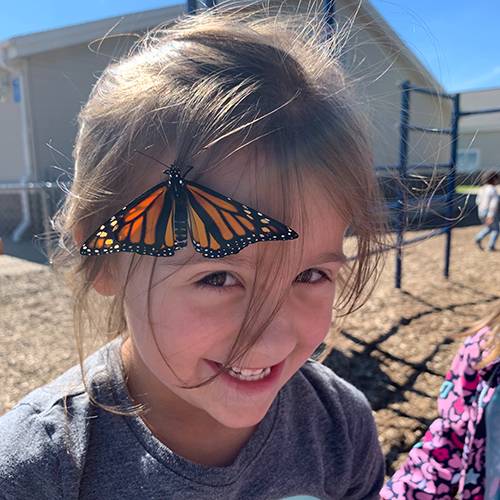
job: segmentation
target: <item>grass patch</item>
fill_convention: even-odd
[[[467,185],[458,185],[456,188],[456,192],[462,194],[477,194],[478,190],[479,190],[479,186]]]

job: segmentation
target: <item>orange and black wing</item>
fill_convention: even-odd
[[[176,250],[186,245],[186,242],[177,242],[175,235],[174,223],[175,215],[175,197],[168,181],[157,184],[127,205],[113,216],[88,238],[79,250],[82,255],[99,255],[117,252],[132,252],[140,254],[156,256],[172,256]]]
[[[298,234],[289,227],[270,217],[230,198],[205,187],[190,181],[184,181],[188,199],[187,208],[190,232],[195,249],[206,257],[211,258],[220,258],[230,254],[235,254],[250,244],[262,241],[281,240],[289,240],[297,238]]]

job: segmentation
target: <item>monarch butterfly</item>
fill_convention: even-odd
[[[250,244],[262,241],[295,239],[299,236],[294,230],[264,214],[217,192],[194,182],[185,180],[177,166],[173,165],[164,170],[169,180],[158,183],[124,207],[96,230],[85,242],[79,252],[86,256],[107,254],[117,252],[131,252],[154,256],[172,256],[178,250],[187,245],[187,232],[188,228],[195,250],[208,258],[218,258],[237,253]]]

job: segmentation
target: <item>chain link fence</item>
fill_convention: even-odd
[[[59,201],[63,195],[60,184],[52,182],[23,182],[13,183],[0,183],[0,237],[4,242],[6,246],[19,246],[25,243],[32,244],[34,238],[38,238],[40,250],[46,255],[48,250],[49,238],[51,231],[50,219],[54,215]]]

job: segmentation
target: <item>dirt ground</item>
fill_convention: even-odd
[[[341,332],[336,338],[336,346],[326,363],[342,376],[350,381],[366,394],[375,412],[381,443],[386,456],[389,475],[401,462],[409,449],[436,415],[436,398],[442,379],[461,340],[458,335],[500,303],[500,253],[480,252],[471,241],[477,227],[456,229],[453,233],[451,276],[449,281],[442,277],[444,254],[444,237],[438,237],[405,249],[402,292],[394,289],[394,254],[389,252],[386,268],[374,293],[365,306],[344,320]],[[69,295],[58,283],[47,267],[6,256],[0,256],[0,385],[3,389],[0,394],[0,414],[11,408],[20,397],[53,378],[77,362],[72,334],[71,303]]]

